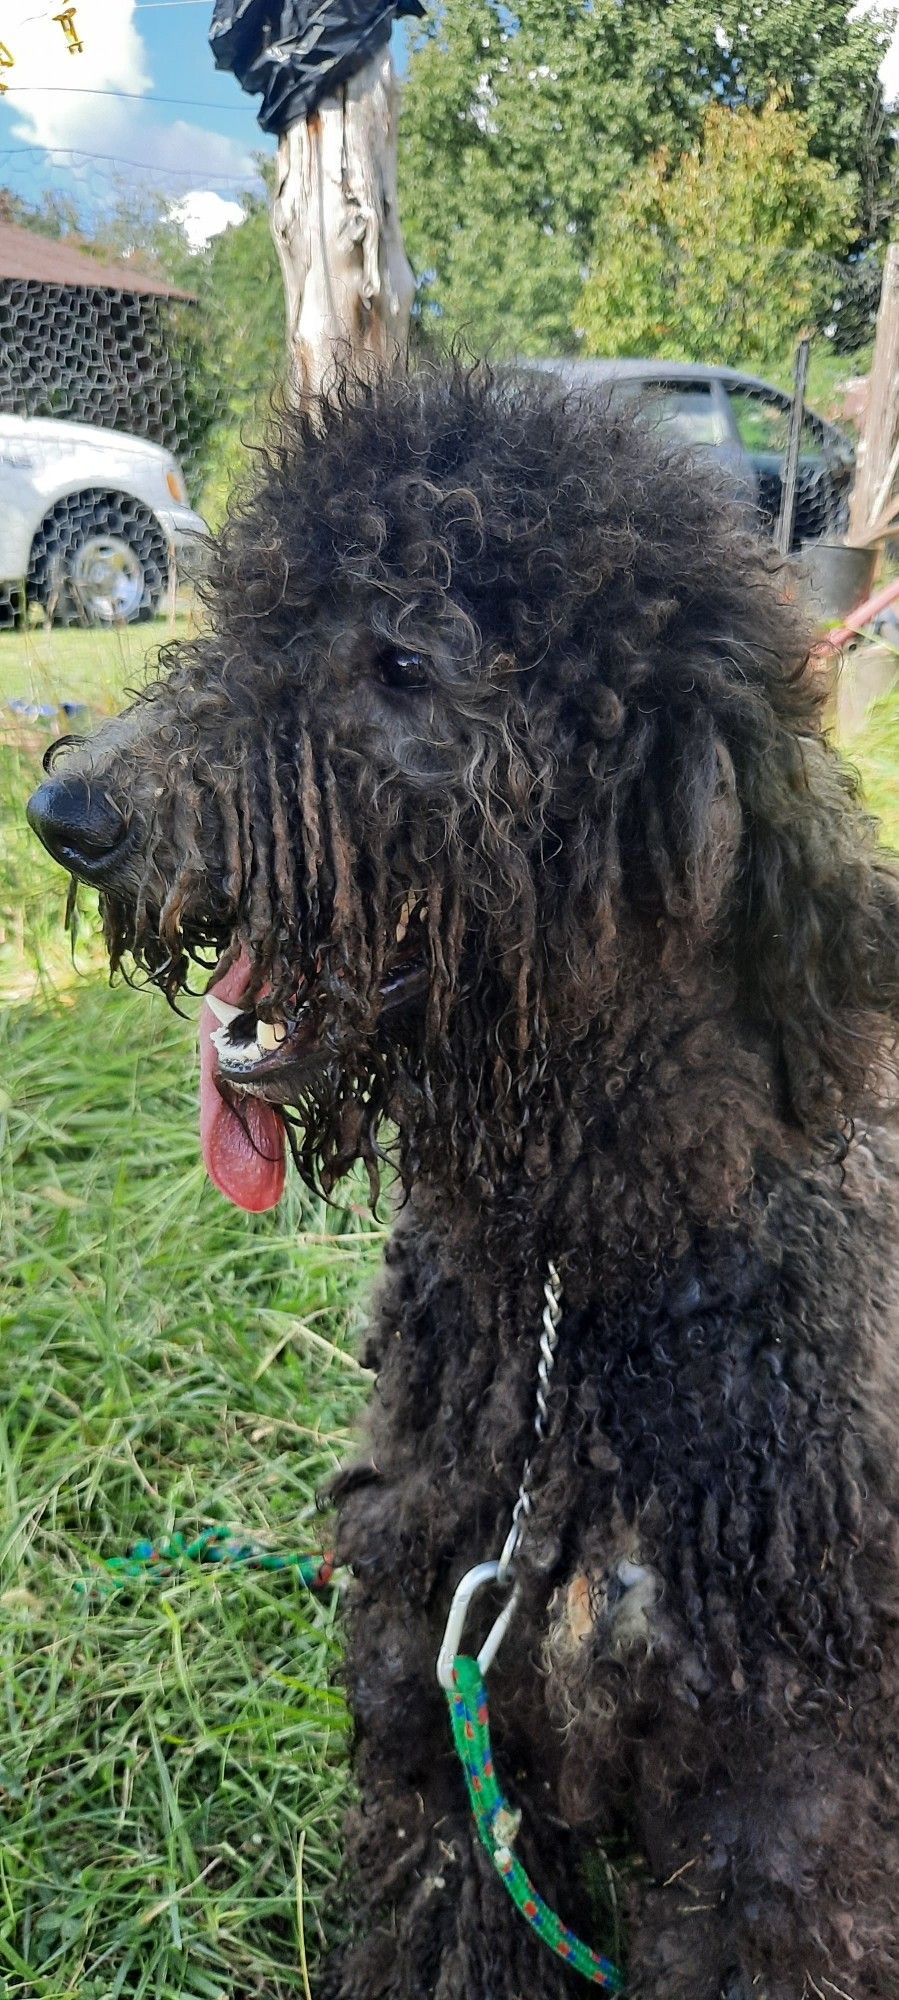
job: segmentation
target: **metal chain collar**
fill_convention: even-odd
[[[501,1585],[507,1582],[511,1566],[522,1545],[528,1522],[533,1512],[532,1488],[534,1456],[545,1440],[549,1415],[548,1396],[551,1378],[555,1366],[562,1309],[561,1305],[562,1285],[555,1263],[550,1260],[544,1288],[544,1304],[539,1350],[534,1428],[536,1442],[524,1465],[518,1495],[513,1509],[510,1528],[500,1555],[496,1581]]]
[[[464,1630],[473,1601],[488,1586],[498,1586],[510,1593],[476,1657],[482,1674],[488,1671],[516,1610],[520,1592],[512,1571],[533,1512],[532,1484],[535,1455],[546,1438],[549,1416],[548,1392],[555,1365],[561,1315],[562,1284],[556,1265],[550,1260],[544,1288],[544,1305],[540,1338],[534,1425],[535,1442],[525,1462],[509,1530],[499,1558],[477,1564],[464,1575],[454,1593],[437,1662],[438,1681],[446,1691],[452,1690],[454,1664],[461,1647]]]

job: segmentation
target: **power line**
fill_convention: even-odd
[[[87,95],[98,97],[135,101],[147,104],[156,104],[230,112],[242,114],[246,108],[240,105],[219,104],[211,101],[183,99],[152,94],[76,86],[25,85],[9,84],[6,88],[6,95],[41,94]],[[175,4],[185,4],[185,0],[175,0]]]
[[[211,0],[136,0],[132,12],[198,6],[209,7]],[[43,11],[24,17],[12,25],[18,28],[48,19],[47,14]]]
[[[33,141],[13,147],[0,147],[0,165],[19,153],[59,155],[74,163],[83,162],[97,163],[118,168],[127,167],[165,177],[180,176],[196,183],[197,168],[164,166],[158,161],[139,161],[117,155],[99,154],[86,150]],[[248,182],[261,177],[255,171],[244,176],[203,170],[203,182],[215,181],[247,191]],[[188,0],[178,0],[178,4],[186,4]]]

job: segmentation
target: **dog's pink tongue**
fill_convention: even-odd
[[[250,1212],[261,1212],[277,1205],[285,1185],[285,1144],[283,1128],[273,1108],[250,1095],[240,1095],[240,1115],[221,1097],[218,1086],[218,1059],[212,1036],[220,1024],[204,1001],[200,1017],[200,1133],[205,1167],[212,1182],[232,1203]],[[249,981],[250,965],[244,953],[212,989],[224,1002],[239,1005]]]

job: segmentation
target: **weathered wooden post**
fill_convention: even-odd
[[[800,452],[805,406],[805,395],[811,347],[810,338],[800,340],[796,354],[794,374],[794,387],[784,468],[780,511],[775,538],[777,547],[781,556],[788,556],[792,548],[795,522]]]
[[[887,249],[865,419],[859,447],[856,478],[852,499],[849,542],[863,542],[889,502],[898,463],[895,454],[899,438],[899,243],[893,243]]]
[[[273,203],[272,226],[283,274],[287,304],[288,340],[295,380],[301,391],[320,390],[335,362],[345,358],[356,372],[388,366],[406,347],[415,282],[404,248],[399,224],[396,184],[397,85],[389,49],[382,51],[305,118],[292,123],[279,139],[277,192]]]
[[[258,122],[278,137],[278,176],[271,221],[284,279],[292,385],[298,395],[321,394],[340,371],[363,376],[390,366],[405,354],[415,282],[402,242],[397,201],[397,140],[398,86],[389,46],[393,15],[423,12],[417,0],[249,0],[216,0],[210,39],[217,66],[233,70],[246,90],[263,93]]]

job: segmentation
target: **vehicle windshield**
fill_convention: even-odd
[[[786,452],[790,421],[790,401],[765,396],[764,392],[747,389],[729,389],[728,395],[741,440],[746,450],[754,453],[782,455]],[[825,456],[823,438],[807,417],[803,421],[801,436],[801,453],[803,457],[821,459]]]
[[[720,447],[731,441],[726,416],[706,384],[650,387],[645,393],[646,405],[654,426],[682,442],[698,446]]]

